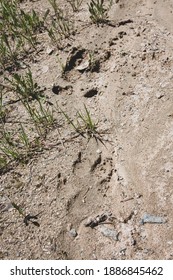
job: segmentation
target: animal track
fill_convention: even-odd
[[[98,177],[101,177],[96,184],[98,187],[98,191],[101,191],[103,193],[104,197],[110,186],[109,183],[110,182],[114,172],[116,172],[116,171],[113,166],[113,160],[110,156],[110,158],[105,158],[100,166],[99,170],[100,176]]]

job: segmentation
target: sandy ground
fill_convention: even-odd
[[[0,222],[0,259],[169,259],[173,259],[173,116],[173,24],[173,1],[131,0],[115,0],[109,15],[110,24],[97,25],[90,23],[86,1],[84,1],[79,12],[75,16],[79,31],[70,38],[65,50],[58,51],[58,55],[63,64],[68,59],[74,59],[73,67],[67,67],[64,77],[55,51],[50,55],[45,51],[50,44],[45,38],[43,50],[30,66],[38,83],[45,87],[50,102],[59,104],[70,116],[75,118],[76,111],[85,109],[83,103],[89,108],[92,117],[98,124],[99,139],[78,137],[74,137],[74,131],[59,113],[57,117],[63,125],[49,132],[47,140],[47,149],[29,160],[27,164],[18,166],[1,175],[0,181],[1,201],[2,206],[10,199],[21,205],[27,213],[38,214],[39,228],[30,223],[26,226],[16,210],[7,207],[1,211]],[[82,66],[91,52],[100,65],[91,71],[80,71],[77,66]],[[63,87],[59,94],[51,92],[52,84]],[[16,118],[24,113],[20,109]],[[40,1],[44,10],[44,1]],[[40,5],[34,2],[29,5]],[[78,52],[76,58],[74,52]]]

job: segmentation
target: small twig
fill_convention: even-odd
[[[37,220],[38,219],[38,215],[44,211],[39,212],[37,215],[31,215],[29,214],[24,217],[24,222],[27,227],[30,221],[31,222],[34,224],[34,225],[39,227],[41,225],[36,221],[31,221],[33,220]]]
[[[82,201],[84,204],[85,202],[86,196],[89,191],[92,187],[91,186],[89,187],[88,188],[84,194]]]
[[[133,197],[129,198],[119,201],[121,202],[125,202],[131,200],[133,200],[135,198]]]

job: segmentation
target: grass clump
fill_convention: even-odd
[[[2,135],[0,141],[0,150],[2,153],[1,157],[5,160],[4,155],[9,159],[18,160],[20,158],[20,154],[17,148],[15,143],[11,132],[7,131],[6,130],[3,124],[3,128]]]
[[[43,92],[38,84],[34,81],[32,73],[30,69],[26,72],[26,74],[25,75],[21,75],[17,73],[16,73],[12,75],[12,79],[6,78],[6,79],[9,83],[10,86],[5,86],[15,93],[16,94],[18,99],[17,101],[21,101],[21,102],[25,108],[28,113],[38,132],[40,136],[42,135],[41,131],[46,129],[54,124],[54,120],[53,111],[49,106],[44,104],[45,99],[41,92]],[[23,129],[22,130],[24,133]]]
[[[36,104],[31,104],[26,100],[25,100],[22,102],[25,108],[29,114],[34,124],[38,134],[42,137],[44,138],[45,136],[45,134],[50,127],[52,127],[55,122],[54,116],[53,114],[53,110],[52,110],[47,106],[43,105],[43,101],[42,99],[38,99]]]
[[[66,112],[65,112],[61,109],[60,109],[62,113],[65,117],[68,123],[71,124],[71,125],[75,131],[84,137],[85,137],[86,134],[88,137],[89,138],[94,137],[97,133],[97,124],[92,118],[90,112],[87,108],[86,105],[84,105],[85,113],[80,112],[82,111],[77,111],[77,118],[76,122],[71,119]]]
[[[17,62],[22,53],[26,54],[28,47],[29,46],[35,49],[35,47],[37,40],[37,34],[41,32],[44,27],[44,21],[40,19],[39,15],[33,10],[27,13],[20,8],[19,0],[10,0],[8,1],[4,0],[0,0],[0,18],[3,19],[0,23],[0,34],[1,38],[0,45],[0,64],[3,70],[11,66],[18,66]]]
[[[21,75],[17,73],[16,73],[12,75],[12,79],[6,78],[4,78],[8,81],[9,85],[6,85],[7,89],[10,88],[10,91],[13,91],[15,95],[16,93],[18,100],[16,101],[21,101],[26,110],[31,118],[31,119],[38,129],[38,125],[41,125],[43,127],[47,127],[53,125],[54,121],[53,112],[48,106],[44,105],[44,101],[45,101],[44,97],[42,94],[43,90],[41,90],[40,86],[34,81],[32,73],[30,69],[26,72],[26,74],[25,75]],[[1,110],[2,105],[1,107],[0,105],[0,114],[2,109]]]
[[[15,38],[15,42],[12,43],[12,41],[9,36],[4,32],[6,31],[1,31],[0,37],[1,35],[0,46],[0,65],[3,70],[7,69],[5,68],[10,68],[11,65],[18,67],[19,64],[17,59],[18,59],[20,52],[20,48],[23,44],[22,40],[18,37]]]
[[[69,115],[64,111],[60,108],[61,113],[63,114],[69,125],[70,124],[74,130],[78,135],[88,139],[88,141],[92,138],[94,138],[97,143],[100,142],[105,146],[103,135],[108,132],[106,131],[99,131],[98,128],[98,122],[95,122],[92,117],[90,112],[86,106],[84,103],[84,112],[79,111],[78,110],[76,114],[77,116],[76,120],[71,119]]]
[[[70,5],[72,8],[73,12],[77,12],[79,9],[83,1],[84,0],[66,0]]]
[[[0,168],[2,168],[8,165],[8,163],[13,162],[11,161],[26,163],[29,158],[36,152],[34,151],[39,151],[41,147],[41,143],[38,141],[38,137],[32,138],[32,141],[29,136],[29,135],[24,128],[24,127],[21,122],[19,125],[18,129],[14,128],[16,129],[12,131],[10,131],[6,129],[4,124],[2,125],[2,129],[0,139]]]
[[[11,80],[7,78],[6,79],[9,83],[12,89],[17,95],[18,97],[28,101],[32,99],[38,99],[41,93],[40,87],[39,87],[37,83],[33,81],[33,78],[31,70],[29,69],[27,73],[24,75],[23,76],[17,73],[13,74],[12,78]]]
[[[108,16],[108,12],[112,6],[113,0],[108,0],[109,4],[108,7],[105,7],[105,1],[103,0],[91,0],[89,4],[88,5],[90,15],[90,19],[91,19],[93,23],[97,23],[97,24],[106,22]]]
[[[57,1],[55,0],[48,0],[53,9],[55,15],[51,16],[51,24],[48,24],[48,29],[47,27],[48,34],[51,39],[54,43],[60,47],[62,39],[67,38],[69,37],[72,32],[73,28],[71,23],[69,19],[65,14],[64,12],[57,3]],[[48,9],[47,14],[50,12]]]
[[[0,7],[0,15],[2,16],[3,20],[0,25],[0,31],[6,31],[8,35],[12,36],[14,40],[13,36],[22,36],[28,40],[30,43],[33,38],[34,38],[35,34],[41,31],[43,27],[44,23],[43,22],[35,11],[36,10],[30,10],[32,11],[26,13],[23,9],[20,8],[19,1],[15,0],[11,0],[7,1],[5,0],[1,0]]]

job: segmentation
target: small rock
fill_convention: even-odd
[[[164,93],[158,93],[160,92],[156,93],[156,97],[159,99],[162,99],[160,98],[164,97]]]
[[[46,53],[50,55],[53,53],[54,49],[55,48],[48,47],[47,46]]]
[[[101,150],[97,149],[96,152],[97,154],[101,154],[103,152]]]
[[[102,225],[99,227],[99,230],[103,235],[112,239],[116,241],[118,241],[118,237],[119,233],[113,229],[108,228]]]
[[[69,235],[73,237],[73,238],[77,237],[78,234],[77,233],[75,229],[73,228],[69,231]]]
[[[89,64],[89,60],[87,60],[85,61],[78,66],[77,65],[76,70],[81,71],[83,71],[89,68],[90,62]]]
[[[166,223],[166,219],[162,217],[152,215],[145,213],[140,223],[143,224],[148,223],[152,223],[161,224]]]
[[[19,62],[19,64],[22,69],[26,69],[27,67],[27,65],[25,63],[21,62]]]

